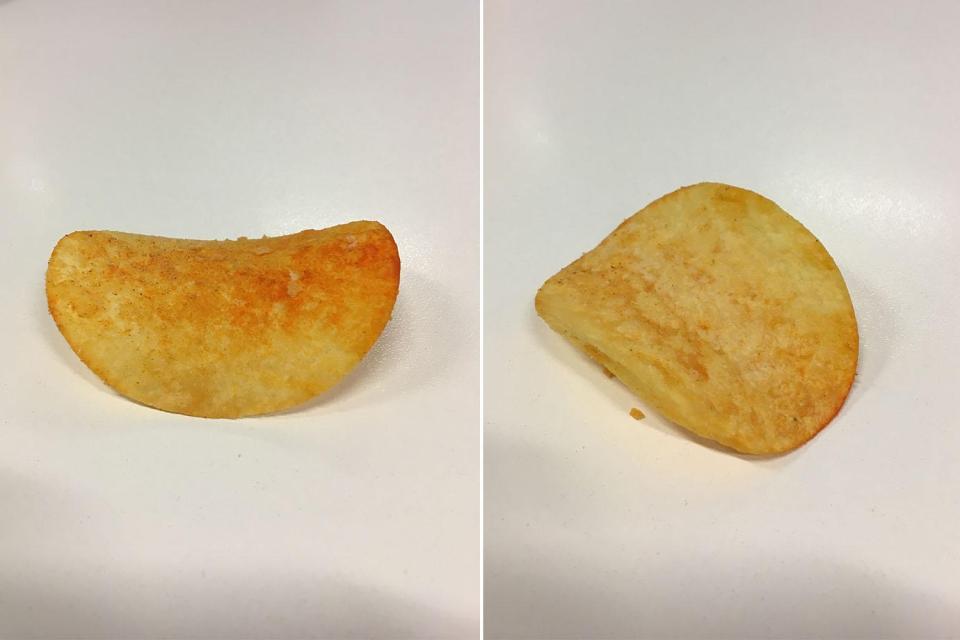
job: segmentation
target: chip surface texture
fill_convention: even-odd
[[[622,223],[599,245],[546,281],[536,296],[536,309],[547,324],[592,357],[668,419],[694,433],[744,453],[769,454],[793,450],[817,434],[838,413],[853,383],[858,357],[858,331],[852,302],[840,271],[824,247],[807,229],[768,198],[740,188],[714,183],[703,183],[679,189],[657,200]]]
[[[208,241],[175,239],[106,231],[77,231],[62,238],[53,250],[47,270],[46,287],[49,310],[62,334],[80,359],[117,392],[140,403],[171,412],[204,417],[234,418],[279,411],[305,402],[339,382],[371,348],[389,320],[398,291],[400,264],[395,242],[386,227],[376,222],[363,221],[273,238]]]

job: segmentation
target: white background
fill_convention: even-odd
[[[481,11],[477,3],[421,0],[414,2],[68,2],[8,0],[0,2],[0,275],[0,354],[0,638],[81,638],[477,637],[480,621],[481,540],[480,419],[480,225]],[[194,238],[275,235],[365,218],[381,220],[397,238],[403,267],[395,316],[367,359],[342,385],[304,408],[268,418],[218,422],[166,414],[131,403],[104,387],[74,356],[46,313],[43,286],[45,263],[58,237],[75,229],[98,228]]]
[[[960,630],[960,161],[960,4],[953,2],[488,2],[485,11],[485,208],[486,632],[490,638],[761,637],[949,637]],[[861,362],[853,392],[836,420],[805,448],[778,458],[755,460],[703,446],[663,420],[543,324],[533,312],[533,295],[545,279],[595,245],[626,217],[667,191],[707,179],[753,189],[775,200],[818,236],[837,261],[850,287],[861,330]],[[649,413],[640,423],[627,414],[634,405]]]

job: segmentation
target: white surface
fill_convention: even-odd
[[[476,637],[480,632],[480,459],[480,8],[471,2],[60,2],[0,1],[0,255],[0,348],[5,364],[0,370],[0,638]],[[400,294],[393,320],[366,361],[340,387],[305,408],[262,420],[209,421],[161,413],[129,402],[103,386],[73,355],[45,311],[43,275],[49,253],[60,235],[79,228],[105,228],[192,238],[274,235],[364,218],[381,219],[397,238],[403,263]]]
[[[490,638],[761,637],[950,637],[960,630],[960,422],[956,408],[960,370],[960,220],[959,41],[960,5],[954,2],[572,2],[524,3],[488,0],[485,11],[485,505],[485,631]],[[700,445],[653,414],[636,423],[627,410],[646,406],[548,329],[533,313],[533,296],[543,280],[591,248],[629,214],[670,190],[703,180],[718,180],[757,190],[778,202],[819,236],[839,264],[850,286],[861,329],[861,366],[852,394],[838,418],[807,446],[785,457],[754,461]]]

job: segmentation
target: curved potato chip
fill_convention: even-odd
[[[853,383],[858,355],[858,333],[854,311],[843,277],[827,251],[807,229],[768,199],[752,192],[723,184],[703,183],[669,193],[628,219],[595,248],[549,279],[536,295],[536,308],[543,319],[672,421],[704,437],[745,453],[774,453],[793,449],[813,437],[838,413]]]
[[[195,416],[233,418],[274,412],[302,403],[334,385],[360,361],[377,339],[390,317],[398,290],[400,264],[396,245],[389,231],[379,223],[363,221],[261,240],[211,241],[185,240],[103,231],[77,231],[62,238],[53,250],[47,270],[46,287],[49,309],[59,329],[81,360],[118,393],[158,409]]]

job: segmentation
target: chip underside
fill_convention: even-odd
[[[377,222],[357,222],[260,240],[213,241],[184,240],[106,231],[78,231],[62,238],[51,255],[45,280],[49,309],[59,329],[80,359],[117,392],[138,402],[167,411],[205,417],[240,417],[274,412],[300,404],[333,386],[359,362],[376,340],[390,318],[398,290],[400,265],[396,245],[389,231]]]
[[[770,200],[747,190],[722,184],[704,183],[676,190],[654,202],[625,221],[595,248],[547,280],[536,296],[536,310],[550,326],[605,367],[667,419],[699,435],[745,453],[775,453],[790,450],[809,440],[837,414],[852,386],[858,357],[858,332],[853,306],[841,273],[827,251],[809,231]]]

